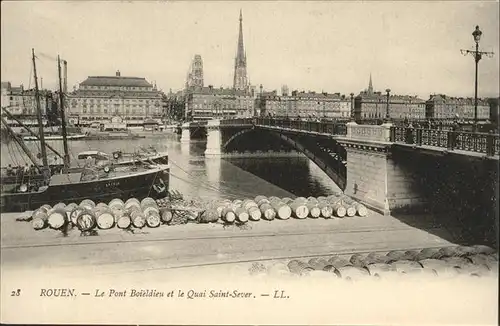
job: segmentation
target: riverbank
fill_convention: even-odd
[[[391,216],[385,216],[370,211],[367,218],[356,217],[339,219],[282,220],[250,222],[243,228],[235,226],[226,227],[221,224],[190,224],[137,230],[133,233],[119,229],[99,230],[97,236],[82,237],[79,231],[74,229],[65,236],[60,232],[49,229],[38,231],[33,230],[30,223],[15,221],[19,214],[3,213],[0,220],[1,232],[2,270],[14,272],[18,270],[41,269],[48,274],[51,270],[62,271],[78,266],[80,272],[84,274],[92,270],[92,274],[126,273],[161,270],[218,264],[230,264],[253,261],[377,251],[404,250],[419,248],[451,246],[459,238],[453,226],[436,225],[434,220],[427,216],[413,216],[408,219],[419,223],[420,228],[412,227]]]

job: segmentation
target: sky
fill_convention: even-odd
[[[321,2],[317,1],[151,1],[1,1],[1,80],[24,86],[33,85],[31,59],[31,48],[37,53],[37,69],[45,88],[55,88],[57,81],[56,55],[68,61],[68,86],[70,90],[91,75],[113,75],[119,69],[122,76],[144,77],[166,92],[183,89],[190,64],[195,54],[200,54],[203,60],[205,85],[232,87],[238,32],[240,8],[243,13],[243,29],[249,80],[254,85],[263,85],[265,90],[279,90],[283,84],[292,90],[357,93],[367,88],[370,72],[375,90],[383,91],[389,87],[394,94],[416,95],[425,99],[435,93],[466,97],[474,95],[474,60],[472,56],[463,56],[459,49],[472,49],[475,44],[471,34],[477,24],[483,32],[479,50],[495,52],[493,58],[483,57],[479,64],[479,97],[499,96],[499,2],[475,1],[412,1]]]

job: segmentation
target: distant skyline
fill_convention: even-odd
[[[237,47],[240,8],[243,14],[243,29],[249,81],[256,86],[263,85],[265,90],[280,90],[283,84],[291,90],[324,92],[358,93],[368,87],[369,75],[372,74],[374,90],[383,92],[387,87],[395,94],[417,95],[425,99],[433,93],[467,97],[474,95],[474,61],[472,56],[463,56],[459,49],[473,49],[474,42],[471,34],[477,24],[483,32],[480,50],[496,52],[493,58],[483,57],[479,64],[479,97],[499,96],[499,5],[495,1],[397,2],[341,2],[227,1],[123,2],[3,1],[1,5],[1,80],[28,87],[31,70],[31,47],[38,53],[37,69],[45,87],[55,89],[57,80],[56,62],[42,54],[56,58],[58,54],[68,61],[68,90],[92,75],[114,75],[118,69],[122,76],[144,77],[166,92],[183,89],[191,61],[195,54],[200,54],[203,60],[205,85],[232,87],[234,63]]]

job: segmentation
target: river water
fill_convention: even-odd
[[[205,158],[204,153],[206,146],[206,141],[192,141],[188,143],[181,143],[178,135],[170,133],[161,133],[134,140],[94,141],[69,141],[71,159],[75,159],[78,153],[87,150],[98,150],[109,153],[116,150],[131,152],[142,147],[154,146],[158,151],[168,150],[171,168],[170,183],[170,190],[176,190],[189,197],[201,199],[205,201],[223,198],[234,199],[252,198],[259,195],[284,197],[289,196],[314,196],[327,195],[339,190],[335,183],[316,165],[305,157],[294,157],[274,158],[266,157],[244,158]],[[21,165],[31,162],[13,142],[1,144],[1,165],[6,166],[10,164]],[[27,145],[35,155],[40,151],[39,142],[27,142]],[[49,144],[63,154],[63,146],[61,141],[50,141]],[[49,162],[55,162],[55,155],[48,150]]]

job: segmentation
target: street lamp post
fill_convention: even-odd
[[[350,117],[351,121],[355,121],[355,115],[353,99],[354,93],[350,93],[350,98],[351,100],[350,105],[351,103],[350,110]]]
[[[468,50],[461,50],[462,55],[466,55],[470,54],[474,57],[475,63],[475,84],[474,107],[474,131],[477,131],[478,114],[477,110],[478,102],[478,64],[484,54],[489,57],[492,57],[494,53],[492,52],[483,52],[479,51],[479,43],[481,38],[482,32],[477,25],[472,35],[476,44],[474,51]]]
[[[386,93],[387,93],[386,97],[387,97],[386,108],[386,112],[385,119],[387,123],[390,119],[389,107],[390,93],[391,90],[390,89],[386,89]]]

